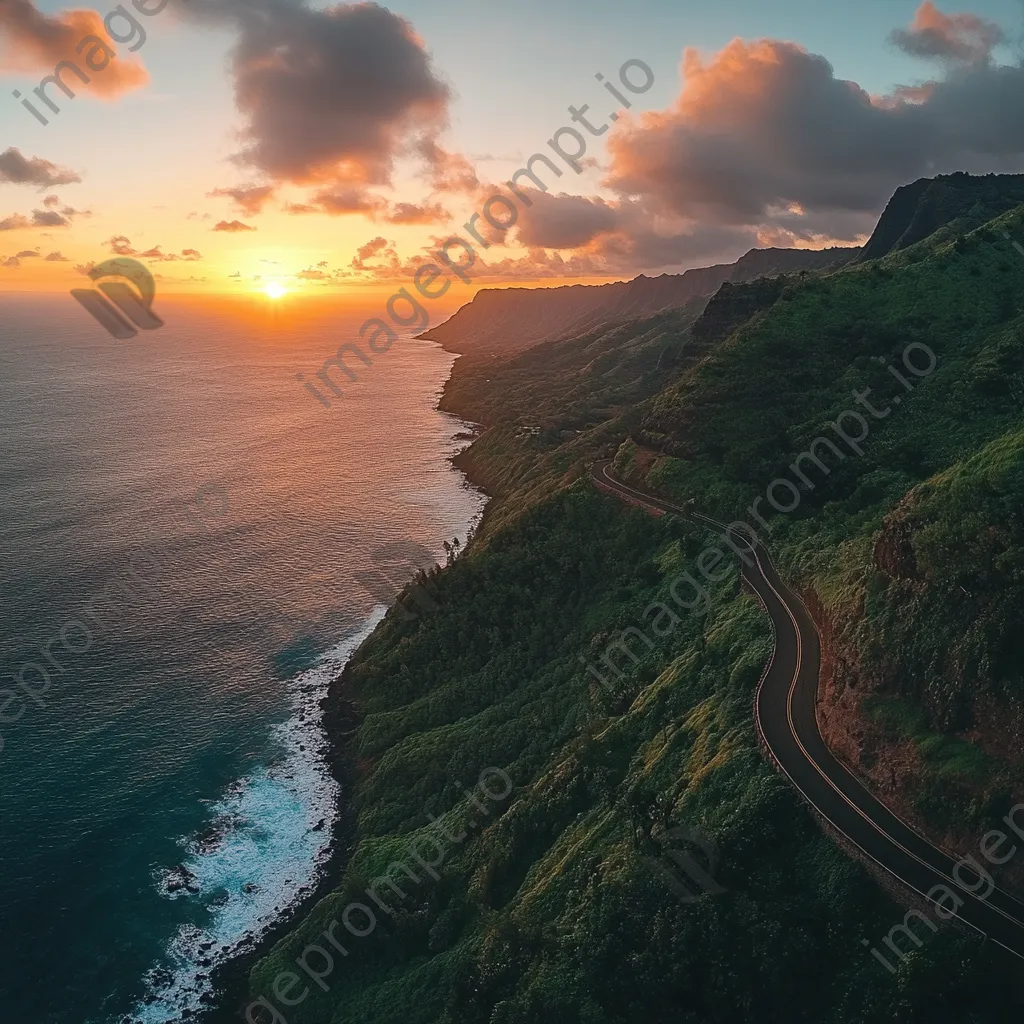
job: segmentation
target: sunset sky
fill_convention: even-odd
[[[532,205],[517,204],[517,224],[505,235],[489,227],[469,284],[455,279],[453,292],[506,283],[597,282],[733,260],[753,245],[850,245],[863,239],[895,186],[948,170],[1024,171],[1024,129],[1020,105],[1000,101],[1022,87],[1022,7],[1019,0],[976,0],[970,5],[890,0],[844,4],[807,0],[638,0],[631,4],[589,0],[524,0],[512,6],[468,0],[405,0],[388,8],[290,0],[169,0],[135,0],[150,16],[124,5],[146,34],[144,43],[123,17],[112,24],[124,43],[109,40],[101,22],[117,5],[103,2],[96,12],[47,0],[0,0],[0,68],[7,86],[0,103],[0,290],[67,290],[83,280],[81,271],[118,253],[149,262],[162,291],[256,292],[272,281],[289,291],[344,293],[396,286],[465,223],[536,152],[545,152],[563,172],[559,178],[537,165],[551,190],[545,195],[521,180]],[[75,100],[50,87],[59,115],[31,93],[61,59],[86,60],[74,48],[96,30],[118,55],[85,86],[66,73]],[[574,127],[588,139],[584,170],[578,174],[547,145],[561,126]],[[648,65],[655,81],[643,95],[624,90],[618,70],[629,59]],[[622,112],[608,130],[591,137],[568,113],[584,106],[595,129]],[[634,104],[628,112],[594,77],[599,72]],[[11,93],[16,89],[50,119],[44,127]]]

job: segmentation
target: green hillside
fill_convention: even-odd
[[[748,510],[756,498],[786,573],[819,595],[864,677],[913,700],[935,730],[967,732],[980,722],[976,713],[993,699],[1018,707],[1024,698],[1021,657],[1011,648],[1022,605],[1024,462],[1020,435],[1024,389],[1024,261],[1003,235],[1024,239],[1024,220],[1020,208],[952,241],[927,240],[875,263],[790,287],[769,309],[745,324],[705,362],[657,397],[636,436],[651,446],[676,453],[654,465],[651,478],[670,491],[693,496],[720,514],[757,523]],[[1008,798],[1005,772],[945,795],[946,817],[978,812],[979,799]],[[792,482],[800,502],[791,513],[776,512],[763,495],[776,479]],[[816,446],[822,464],[796,458],[822,436],[832,444]],[[919,378],[904,365],[903,352],[920,371],[932,363],[923,345],[935,354],[934,370]],[[785,483],[775,491],[782,508],[797,500]],[[863,454],[858,454],[831,425],[846,411],[841,427]],[[858,404],[854,392],[866,397],[874,412]],[[897,366],[907,385],[888,371]]]
[[[331,720],[353,714],[360,724],[342,745],[355,786],[356,846],[335,891],[256,967],[250,991],[290,1024],[528,1024],[536,1022],[994,1022],[1024,1008],[1018,964],[956,929],[925,932],[889,972],[869,952],[906,919],[905,897],[883,884],[827,834],[756,747],[752,698],[771,646],[769,624],[732,567],[684,612],[668,595],[707,541],[703,530],[670,516],[654,518],[597,492],[586,477],[592,459],[618,450],[617,466],[720,516],[750,521],[753,501],[783,574],[816,598],[833,625],[839,659],[868,695],[864,710],[884,733],[919,750],[921,771],[903,780],[907,799],[934,828],[980,831],[1024,789],[1012,731],[1024,697],[1023,662],[1013,643],[1024,595],[1024,423],[1024,261],[1002,234],[1024,240],[1024,208],[1017,206],[963,235],[941,231],[866,264],[724,289],[707,307],[540,347],[507,364],[455,372],[447,407],[479,415],[487,428],[463,460],[496,497],[470,550],[430,580],[436,607],[415,620],[389,614],[332,691]],[[680,845],[714,876],[715,887],[693,901],[682,900],[663,872]],[[498,800],[479,793],[492,768],[506,773],[512,789]],[[961,199],[977,181],[979,204],[1000,187],[990,178],[957,183]],[[775,511],[763,496],[777,479],[774,495],[799,496],[790,512]],[[847,442],[829,425],[849,410],[863,414],[866,433],[846,414]],[[814,447],[822,463],[800,458],[822,436],[836,445]],[[866,387],[879,418],[855,403]],[[603,665],[604,686],[586,667]]]
[[[546,430],[586,430],[656,393],[694,354],[687,344],[688,330],[706,306],[705,298],[696,298],[680,310],[602,328],[560,342],[540,344],[504,364],[496,374],[493,364],[457,360],[440,407],[489,425],[509,422],[539,426]]]

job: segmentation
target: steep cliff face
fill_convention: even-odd
[[[734,330],[759,312],[770,307],[781,295],[786,282],[777,278],[766,278],[741,284],[725,283],[711,299],[699,319],[695,322],[692,332],[695,340],[710,341],[724,339]]]
[[[960,233],[972,230],[989,220],[1024,202],[1024,175],[990,175],[983,177],[973,177],[963,172],[931,179],[925,178],[899,188],[892,196],[859,258],[863,261],[880,258],[892,252],[904,249],[945,228]]]
[[[843,637],[841,623],[834,622],[812,589],[801,595],[812,614],[821,639],[821,664],[816,714],[821,735],[832,752],[866,782],[868,788],[921,833],[955,857],[977,845],[981,819],[1021,798],[1018,769],[1006,769],[1007,764],[1019,766],[1023,718],[1008,711],[1006,704],[979,697],[975,707],[977,726],[958,737],[935,732],[913,704],[892,695],[900,686],[900,672],[894,664],[884,670],[864,664],[855,646]],[[1000,884],[1017,893],[1024,892],[1024,863],[1016,860],[991,870]]]
[[[745,282],[786,273],[838,267],[853,260],[861,251],[856,247],[819,250],[753,249],[734,263],[692,269],[680,275],[663,274],[655,279],[642,275],[630,281],[596,286],[577,285],[554,288],[484,289],[447,321],[421,335],[426,339],[436,341],[450,351],[480,359],[507,358],[540,344],[577,336],[629,320],[653,317],[669,310],[681,308],[700,296],[711,297],[725,282]]]

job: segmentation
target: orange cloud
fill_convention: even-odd
[[[229,221],[221,221],[216,224],[212,230],[216,232],[224,232],[233,233],[257,231],[254,226],[248,225],[238,220]]]
[[[265,204],[272,198],[276,190],[273,185],[243,185],[232,188],[218,188],[206,194],[211,198],[217,198],[224,197],[232,199],[238,208],[245,214],[251,216],[261,213]]]
[[[388,211],[384,219],[393,224],[438,224],[447,222],[452,219],[452,214],[445,207],[438,203],[428,202],[421,204],[405,202],[400,202],[393,205]]]
[[[913,21],[908,29],[895,29],[890,36],[891,41],[911,55],[945,60],[971,62],[988,59],[993,48],[1005,39],[1005,34],[999,25],[970,13],[945,14],[938,10],[932,0],[924,0],[917,9]]]
[[[826,237],[852,240],[866,230],[896,187],[920,177],[961,170],[977,173],[1024,168],[1023,105],[1008,99],[1024,95],[1024,66],[979,61],[951,66],[945,76],[915,88],[898,88],[888,95],[873,98],[857,83],[837,78],[829,61],[792,42],[767,39],[748,42],[737,38],[707,59],[692,48],[684,52],[682,90],[671,107],[622,121],[609,135],[610,168],[604,183],[622,196],[644,204],[652,215],[787,231],[802,239]]]
[[[79,67],[87,82],[69,70],[61,77],[74,92],[81,88],[105,98],[111,98],[145,85],[150,76],[139,62],[109,55],[117,52],[98,12],[91,10],[68,10],[50,17],[37,10],[32,0],[1,0],[0,9],[0,71],[18,72],[43,71],[52,74],[57,64],[67,60]]]

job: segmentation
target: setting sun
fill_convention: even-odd
[[[265,293],[270,299],[275,300],[282,298],[286,294],[286,290],[284,286],[278,282],[270,282],[265,286],[264,291]]]

